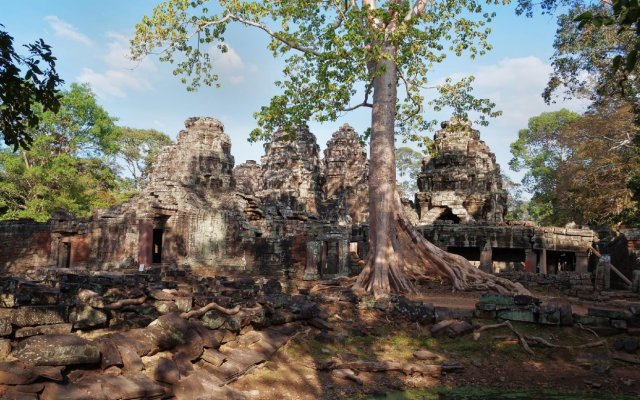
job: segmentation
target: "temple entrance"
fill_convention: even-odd
[[[158,228],[153,228],[152,255],[152,263],[162,263],[162,242],[164,229]]]
[[[450,222],[454,224],[458,224],[462,221],[461,220],[458,216],[454,214],[451,208],[447,207],[445,209],[440,215],[437,219],[439,221],[452,221]]]
[[[322,247],[322,269],[320,272],[320,276],[330,275],[334,275],[338,273],[338,264],[339,260],[338,251],[338,241],[330,241],[332,242],[325,241]]]
[[[57,268],[70,268],[71,248],[71,242],[60,242],[58,249],[58,259]]]
[[[575,271],[575,253],[567,251],[553,251],[547,250],[547,274],[556,274],[561,271]]]

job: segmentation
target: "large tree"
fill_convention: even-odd
[[[40,107],[54,112],[58,110],[60,106],[58,88],[62,81],[54,68],[56,59],[52,54],[51,48],[41,39],[31,44],[25,45],[28,55],[21,54],[13,48],[13,37],[4,30],[4,25],[0,24],[0,133],[6,145],[13,146],[15,151],[19,147],[28,147],[32,140],[27,129],[36,127],[39,122],[37,108]]]
[[[118,128],[115,124],[115,119],[96,103],[95,97],[87,86],[73,84],[69,90],[62,92],[59,112],[44,111],[37,103],[33,105],[39,124],[25,131],[32,140],[29,149],[21,148],[16,152],[6,148],[0,151],[0,219],[29,218],[45,222],[55,210],[61,210],[80,216],[89,216],[93,209],[107,207],[123,199],[126,195],[122,180],[117,176],[114,158],[118,149]]]
[[[354,286],[379,295],[386,295],[390,290],[405,292],[413,289],[411,277],[436,273],[449,277],[457,289],[493,287],[504,292],[524,291],[522,287],[481,272],[462,257],[445,252],[423,239],[404,217],[396,188],[395,131],[414,138],[432,122],[424,118],[424,92],[432,65],[444,60],[449,51],[459,55],[466,52],[475,57],[489,49],[487,24],[493,16],[478,0],[388,0],[336,0],[240,1],[168,0],[159,5],[137,25],[131,48],[135,59],[159,51],[161,60],[176,63],[175,74],[185,74],[184,81],[194,88],[202,84],[217,84],[217,77],[210,51],[211,45],[226,51],[224,42],[227,26],[236,24],[262,31],[272,39],[269,48],[275,56],[285,56],[284,79],[275,83],[283,90],[256,114],[259,127],[251,133],[253,138],[268,137],[269,133],[281,127],[288,128],[314,120],[322,122],[334,120],[347,111],[362,107],[371,107],[369,192],[370,196],[370,250],[364,267]],[[469,92],[471,78],[438,86],[440,97],[429,103],[435,110],[450,105],[456,114],[466,117],[467,109],[491,114],[493,103],[476,99]],[[398,96],[398,87],[405,89],[404,95]]]

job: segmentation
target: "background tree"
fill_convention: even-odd
[[[632,144],[618,145],[637,135],[638,126],[634,124],[634,113],[628,105],[612,104],[608,107],[593,108],[583,116],[565,110],[543,114],[530,120],[528,129],[520,131],[518,140],[511,145],[513,157],[510,166],[514,169],[527,171],[522,183],[533,195],[528,205],[529,214],[541,224],[563,225],[572,221],[581,224],[601,225],[622,222],[632,222],[637,219],[637,202],[628,186],[634,175],[640,168],[640,156]]]
[[[115,124],[115,119],[97,104],[94,95],[86,86],[73,84],[69,90],[62,93],[61,106],[57,114],[40,109],[36,115],[41,124],[28,130],[28,136],[33,139],[29,149],[22,148],[15,152],[5,148],[0,153],[0,219],[32,218],[41,222],[49,219],[53,211],[63,210],[78,216],[89,216],[93,208],[104,208],[121,200],[127,195],[124,183],[117,175],[117,166],[113,160],[117,151],[118,129]],[[38,110],[39,106],[35,104],[33,109]]]
[[[539,4],[543,12],[551,14],[561,10],[564,12],[559,17],[559,27],[554,45],[556,50],[552,59],[554,71],[544,94],[545,100],[551,103],[554,93],[563,92],[566,97],[586,97],[592,101],[591,114],[615,115],[618,109],[629,107],[635,115],[635,123],[640,126],[640,104],[638,100],[640,88],[638,54],[640,47],[640,3],[634,0],[616,0],[597,2],[574,0],[544,0],[540,3],[527,0],[519,0],[519,11],[531,15]],[[636,154],[640,152],[640,137],[637,130],[631,136],[623,135],[616,136],[620,142],[609,142],[609,149],[616,155],[618,150],[633,145]],[[627,177],[628,187],[636,198],[640,198],[640,173],[636,172]]]
[[[510,177],[504,174],[501,174],[503,184],[503,188],[507,191],[507,209],[506,220],[511,221],[525,221],[532,220],[528,210],[528,203],[523,192],[523,188],[521,184],[513,181]]]
[[[510,168],[515,171],[527,171],[522,180],[523,188],[533,195],[528,204],[528,212],[535,221],[545,225],[554,225],[561,224],[566,218],[560,214],[556,208],[558,201],[558,171],[572,154],[573,150],[572,146],[563,139],[562,134],[564,129],[579,119],[580,115],[565,109],[559,111],[543,113],[529,120],[528,128],[519,131],[517,140],[510,146],[513,157],[509,164]]]
[[[120,146],[119,155],[123,160],[129,173],[133,177],[135,188],[139,190],[145,186],[154,161],[162,148],[172,143],[171,138],[164,133],[153,129],[140,129],[125,127],[120,130],[119,142]]]
[[[399,186],[403,196],[412,199],[418,190],[417,183],[417,175],[420,173],[422,164],[423,154],[409,147],[400,147],[396,149],[396,161],[398,176],[400,177]]]
[[[403,292],[414,289],[410,277],[437,273],[449,277],[457,289],[494,287],[506,291],[523,290],[517,286],[477,270],[462,257],[444,252],[421,237],[404,217],[396,188],[395,131],[412,138],[435,122],[426,120],[423,113],[425,104],[422,88],[426,87],[431,66],[445,59],[448,53],[480,55],[489,49],[487,24],[493,16],[477,0],[396,0],[384,1],[366,0],[328,1],[292,0],[284,2],[169,0],[160,4],[136,26],[136,34],[132,42],[132,53],[136,59],[160,50],[160,60],[176,63],[176,71],[192,90],[202,84],[218,84],[209,48],[212,44],[225,51],[224,36],[230,23],[261,30],[272,38],[269,47],[274,56],[285,56],[284,79],[275,83],[282,91],[256,114],[258,128],[252,132],[252,139],[268,138],[270,133],[281,127],[288,129],[311,120],[322,122],[334,120],[347,111],[362,107],[371,108],[369,193],[370,203],[370,250],[364,267],[354,286],[382,296],[392,290]],[[457,82],[449,81],[438,87],[439,97],[429,104],[435,110],[450,106],[456,114],[464,118],[469,109],[494,116],[492,103],[474,98],[470,93],[471,78]],[[404,88],[405,95],[398,96],[398,87]]]
[[[39,121],[36,106],[49,111],[56,112],[60,106],[57,86],[63,83],[55,69],[55,62],[56,58],[52,55],[51,48],[41,39],[32,44],[25,45],[29,55],[21,55],[16,52],[13,46],[13,38],[3,29],[4,25],[0,24],[0,133],[6,145],[13,146],[14,150],[20,146],[27,147],[31,142],[31,138],[27,133],[29,128],[35,128]]]

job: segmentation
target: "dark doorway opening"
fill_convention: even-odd
[[[456,215],[452,212],[451,208],[447,207],[446,208],[442,213],[437,219],[437,220],[444,221],[451,221],[451,223],[455,224],[459,224],[462,220]]]
[[[59,242],[58,265],[59,268],[70,268],[71,248],[71,242]]]
[[[164,229],[160,229],[156,228],[157,229],[153,229],[152,255],[152,263],[162,263],[162,245],[163,233]]]
[[[556,274],[561,271],[575,271],[575,253],[567,251],[551,251],[547,250],[547,274]]]
[[[447,248],[447,251],[454,254],[460,255],[470,261],[480,261],[480,250],[476,247],[458,247],[452,246]]]

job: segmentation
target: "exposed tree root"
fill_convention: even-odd
[[[104,309],[112,310],[116,310],[126,306],[133,305],[140,305],[144,303],[147,299],[147,296],[143,296],[138,298],[132,299],[125,299],[119,300],[104,306]]]
[[[406,375],[417,373],[422,375],[435,377],[440,376],[442,372],[447,372],[447,366],[393,361],[366,361],[362,360],[350,361],[331,360],[327,362],[319,364],[313,368],[320,370],[343,370],[375,372],[397,371],[402,372]]]
[[[240,310],[240,306],[238,304],[233,308],[229,309],[221,306],[214,302],[213,302],[196,310],[194,310],[180,314],[180,318],[189,319],[195,317],[199,317],[211,310],[215,310],[223,314],[228,315],[233,315],[237,314]]]
[[[462,256],[446,252],[426,240],[399,211],[396,215],[395,233],[391,238],[392,249],[376,249],[376,244],[371,237],[371,250],[367,256],[363,270],[353,285],[354,289],[361,289],[377,296],[383,296],[392,291],[401,293],[414,292],[415,288],[413,281],[424,278],[439,276],[451,281],[454,290],[464,291],[475,290],[492,291],[507,295],[522,294],[530,295],[529,291],[521,285],[485,272],[475,267]]]
[[[602,340],[595,342],[591,342],[580,345],[572,346],[554,344],[540,337],[525,335],[516,330],[513,326],[508,320],[501,323],[483,326],[475,331],[473,335],[474,340],[479,340],[481,332],[492,329],[495,329],[505,327],[509,328],[517,337],[519,342],[527,353],[534,355],[535,354],[528,344],[530,342],[552,348],[571,350],[596,347],[606,345],[607,341],[606,340]]]

